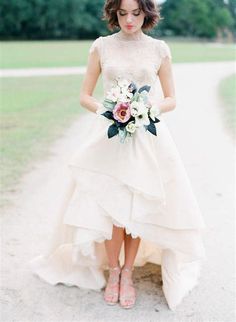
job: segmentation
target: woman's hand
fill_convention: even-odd
[[[98,116],[99,115],[104,112],[106,111],[106,110],[103,105],[103,104],[98,102],[97,104],[97,108],[95,112]]]

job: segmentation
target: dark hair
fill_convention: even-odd
[[[147,30],[152,29],[162,18],[160,15],[160,9],[155,0],[136,0],[138,4],[140,9],[144,12],[145,16],[144,21],[142,28],[142,29]],[[108,21],[108,26],[110,30],[114,30],[117,27],[119,27],[119,25],[117,17],[117,10],[119,10],[121,4],[121,0],[106,0],[104,6],[103,11],[103,15],[102,19]]]

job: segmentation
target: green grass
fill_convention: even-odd
[[[16,42],[18,41],[1,42],[1,55],[0,68],[21,68],[44,67],[54,67],[77,66],[81,66],[86,65],[88,51],[93,41],[89,40],[87,41],[28,41]],[[191,62],[227,61],[235,59],[235,46],[232,44],[217,44],[201,42],[178,41],[165,39],[171,48],[174,63]]]
[[[229,130],[230,132],[233,136],[235,135],[236,127],[236,74],[233,74],[228,77],[222,80],[219,85],[219,93],[224,109],[224,113],[223,113],[226,126]]]
[[[82,78],[81,76],[64,76],[62,77],[50,77],[24,78],[20,80],[16,78],[5,79],[1,83],[1,124],[0,122],[1,136],[0,144],[1,152],[1,180],[0,184],[2,193],[1,206],[7,204],[7,198],[3,195],[13,191],[22,175],[26,173],[33,161],[43,158],[47,155],[50,144],[65,131],[78,116],[85,111],[79,104],[79,95]],[[95,97],[100,96],[101,90],[101,82],[99,81],[95,91]]]
[[[232,44],[221,44],[223,45],[217,44],[207,43],[185,42],[174,42],[176,41],[169,42],[167,39],[167,43],[169,44],[172,54],[174,63],[200,62],[209,62],[226,61],[230,61],[236,59],[236,47]]]
[[[45,67],[56,67],[77,66],[81,66],[86,65],[87,61],[87,56],[88,50],[91,44],[91,41],[22,41],[20,42],[16,41],[12,41],[8,42],[1,42],[1,57],[0,68],[22,68]]]

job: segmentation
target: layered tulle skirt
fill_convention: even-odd
[[[206,257],[202,236],[206,230],[206,226],[194,194],[187,174],[177,149],[163,118],[156,124],[157,130],[157,137],[143,129],[139,129],[134,137],[122,144],[117,136],[107,139],[107,128],[110,121],[103,117],[90,112],[90,121],[84,127],[88,129],[81,134],[80,142],[66,167],[62,173],[66,187],[57,216],[57,223],[52,241],[47,252],[32,259],[29,264],[33,272],[47,282],[53,285],[60,283],[70,286],[74,285],[83,288],[98,290],[102,289],[106,283],[104,272],[108,267],[108,262],[105,250],[104,241],[112,238],[113,224],[124,228],[133,238],[140,237],[141,243],[133,266],[142,266],[148,262],[161,265],[161,269],[164,294],[170,309],[174,310],[186,295],[197,285],[202,265]],[[122,247],[120,255],[120,263],[124,263],[124,250]]]

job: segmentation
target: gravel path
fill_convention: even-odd
[[[85,73],[86,67],[82,66],[80,67],[63,67],[57,68],[59,67],[41,68],[37,68],[17,69],[0,69],[0,78],[17,77],[31,77],[50,76],[71,75],[78,74],[80,75]]]
[[[152,322],[156,321],[201,322],[235,322],[234,289],[234,237],[235,233],[234,228],[234,143],[222,120],[223,109],[217,95],[217,85],[221,79],[231,74],[235,68],[233,62],[213,63],[173,64],[177,97],[177,108],[164,116],[181,155],[209,229],[205,242],[208,260],[203,268],[199,284],[183,301],[174,313],[169,310],[162,292],[160,282],[160,267],[149,263],[143,267],[135,269],[135,282],[138,293],[137,304],[134,309],[126,311],[118,306],[112,307],[105,305],[99,292],[80,289],[76,287],[67,287],[63,285],[51,286],[33,276],[26,265],[29,260],[46,249],[56,221],[55,215],[64,187],[60,185],[60,178],[63,174],[63,167],[79,142],[78,131],[89,116],[81,116],[52,147],[48,156],[42,161],[33,164],[28,174],[21,179],[20,191],[11,196],[14,204],[4,210],[1,217],[2,225],[2,258],[1,322],[32,322],[41,321],[46,322],[97,321],[101,322],[119,321]]]

